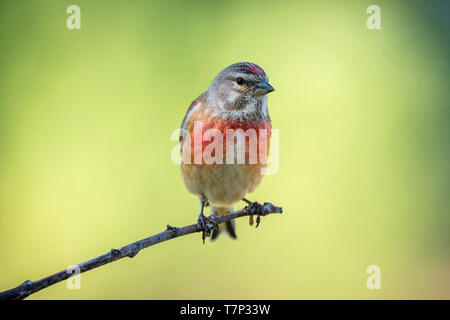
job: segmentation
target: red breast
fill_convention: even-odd
[[[227,137],[227,132],[232,129],[234,133],[239,129],[256,136],[257,141],[257,145],[256,149],[257,155],[263,154],[267,158],[269,149],[269,143],[271,132],[271,124],[269,118],[263,120],[235,121],[211,116],[206,108],[198,108],[192,112],[186,120],[186,126],[187,134],[189,134],[191,151],[191,163],[194,163],[194,153],[201,151],[194,148],[194,139],[199,136],[204,137],[205,132],[210,129],[218,130],[222,134],[223,154],[226,155]],[[215,142],[213,137],[209,140],[202,139],[201,152],[203,153],[206,147]],[[246,165],[249,159],[249,149],[250,137],[246,135],[246,158]],[[259,165],[261,160],[258,155],[258,163]],[[255,132],[249,132],[248,130],[251,130]],[[189,147],[186,144],[184,148]]]

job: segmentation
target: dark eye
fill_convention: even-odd
[[[241,85],[245,82],[244,81],[243,79],[239,77],[239,78],[236,79],[237,84]]]

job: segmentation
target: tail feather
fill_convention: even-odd
[[[234,220],[232,220],[219,225],[218,228],[214,229],[211,236],[211,240],[215,240],[221,233],[226,232],[227,232],[230,237],[234,239],[238,238],[237,237],[235,230],[235,225]],[[222,208],[212,207],[212,213],[216,215],[221,216],[231,211],[234,208]]]

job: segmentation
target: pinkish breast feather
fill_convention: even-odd
[[[256,135],[256,146],[257,156],[261,153],[267,155],[269,150],[271,131],[271,127],[270,120],[258,121],[250,121],[246,122],[234,121],[209,117],[206,121],[202,121],[202,125],[200,133],[203,137],[205,131],[211,129],[219,130],[222,134],[223,140],[222,139],[223,147],[223,154],[226,154],[227,138],[227,130],[231,130],[235,132],[237,130],[243,130],[244,134],[248,130],[252,129]],[[213,137],[212,140],[202,140],[201,149],[196,151],[200,153],[199,159],[203,157],[203,152],[207,146],[215,142]],[[193,130],[190,134],[192,158],[191,163],[194,163],[194,155],[196,152],[194,145],[194,141],[195,139]],[[246,146],[246,163],[248,163],[249,154],[248,153],[250,138],[246,136],[245,140]],[[265,130],[265,134],[261,132]],[[215,151],[211,154],[214,155]]]

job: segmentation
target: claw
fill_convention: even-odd
[[[259,226],[261,219],[260,217],[264,215],[265,215],[264,208],[264,206],[255,201],[256,202],[251,202],[247,200],[248,205],[246,208],[250,215],[250,224],[252,227],[253,223],[253,215],[255,215],[257,216],[256,221],[256,228]]]
[[[216,216],[212,215],[209,217],[207,217],[202,214],[200,214],[197,223],[202,231],[202,236],[203,244],[205,243],[205,239],[210,236],[212,230],[216,228],[219,224],[215,221],[215,217]]]

